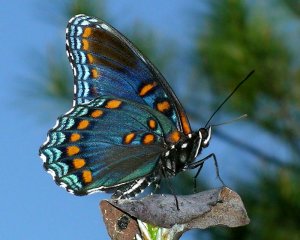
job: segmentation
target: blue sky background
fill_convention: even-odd
[[[65,42],[56,36],[63,32],[67,23],[55,27],[45,21],[40,21],[46,8],[39,8],[42,4],[36,0],[12,0],[1,3],[0,14],[0,33],[1,52],[0,65],[1,83],[0,96],[1,120],[0,129],[1,165],[0,184],[1,188],[0,207],[1,216],[0,221],[0,240],[28,239],[32,240],[39,239],[49,240],[56,239],[108,239],[98,205],[101,199],[110,197],[106,194],[97,194],[85,197],[75,197],[55,185],[50,176],[42,169],[42,162],[38,156],[39,146],[45,141],[47,131],[55,124],[55,119],[47,119],[47,109],[43,110],[26,101],[26,97],[22,96],[22,89],[27,88],[30,81],[25,80],[30,76],[37,74],[37,69],[31,67],[32,56],[36,56],[36,52],[45,54],[49,46],[54,43],[64,48]],[[141,21],[156,29],[161,36],[173,39],[178,42],[183,49],[191,43],[190,39],[195,33],[188,14],[194,8],[196,0],[182,0],[162,1],[157,0],[145,1],[121,0],[112,2],[107,1],[107,11],[114,20],[114,24],[121,32],[135,22]],[[221,172],[226,183],[230,183],[230,177],[237,177],[237,169],[259,167],[253,164],[253,157],[215,138],[208,152],[214,152],[218,155],[233,155],[232,160],[226,163],[219,161]],[[229,127],[224,127],[232,136],[242,138],[251,134],[254,127],[244,122],[241,122]],[[205,167],[202,175],[215,181],[214,166],[209,163]],[[266,144],[274,144],[274,140],[260,132],[250,140],[255,142],[255,139],[263,139]],[[51,116],[61,115],[64,111],[51,109]],[[244,132],[231,130],[236,127],[243,128]],[[205,7],[197,2],[196,6],[205,11]],[[285,155],[284,149],[278,149],[280,154]],[[44,114],[45,118],[40,120]],[[200,127],[199,123],[195,126]]]

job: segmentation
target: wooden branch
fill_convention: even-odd
[[[162,228],[164,232],[168,232],[170,239],[178,239],[184,232],[194,228],[203,229],[210,227],[221,225],[229,227],[236,227],[245,225],[250,222],[242,201],[238,194],[226,187],[218,189],[214,189],[190,195],[182,196],[177,196],[180,210],[177,210],[174,197],[173,195],[150,195],[138,200],[131,200],[127,199],[115,200],[111,199],[101,201],[101,209],[106,226],[112,239],[132,239],[136,235],[141,236],[141,232],[144,239],[147,239],[146,232],[148,225],[142,223],[147,223],[157,227]],[[125,235],[131,232],[131,235]]]

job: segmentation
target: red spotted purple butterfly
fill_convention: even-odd
[[[199,167],[199,172],[206,158],[199,161],[194,161],[204,147],[208,146],[211,136],[211,126],[200,129],[192,133],[189,121],[183,108],[176,96],[164,78],[154,66],[134,47],[132,43],[116,30],[101,20],[80,14],[70,20],[66,30],[66,50],[74,75],[74,96],[73,107],[65,114],[59,117],[56,124],[48,133],[47,141],[41,146],[39,153],[44,163],[44,167],[53,177],[56,183],[75,195],[84,195],[101,191],[114,192],[113,197],[118,198],[127,198],[135,195],[154,182],[158,182],[163,178],[173,176],[184,170]]]

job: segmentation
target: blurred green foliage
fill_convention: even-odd
[[[205,24],[194,40],[196,49],[193,53],[193,79],[199,79],[195,82],[191,81],[184,82],[208,87],[203,92],[209,92],[211,96],[208,102],[211,109],[215,109],[218,105],[228,94],[253,68],[257,72],[234,96],[222,111],[228,113],[248,113],[251,121],[259,128],[269,133],[275,139],[280,139],[287,148],[289,153],[279,166],[270,160],[259,172],[254,173],[256,177],[255,181],[249,182],[238,182],[236,186],[246,205],[251,221],[249,226],[236,229],[219,228],[211,229],[205,233],[209,232],[212,239],[300,239],[300,190],[299,168],[287,169],[289,162],[299,167],[300,145],[300,130],[299,126],[300,118],[300,71],[298,58],[299,52],[293,52],[286,40],[286,35],[280,34],[275,27],[278,22],[270,21],[267,13],[255,5],[260,3],[238,0],[206,1],[209,11],[200,17],[205,19]],[[68,65],[66,57],[51,50],[51,54],[43,59],[45,65],[43,83],[36,87],[42,98],[51,99],[70,106],[73,93],[71,69]],[[172,59],[178,54],[175,43],[158,37],[155,31],[139,22],[127,31],[127,35],[150,60],[163,72],[174,68]],[[66,19],[78,13],[83,13],[107,19],[107,12],[105,8],[105,1],[61,1],[62,14]],[[184,173],[175,180],[176,192],[178,185],[179,192],[186,193],[193,183],[191,176]],[[278,2],[296,17],[300,17],[300,9],[298,1],[284,0]],[[262,160],[258,150],[251,146],[251,152],[258,160]],[[198,106],[190,110],[191,115],[198,117]],[[280,20],[287,22],[289,17]],[[202,232],[194,238],[199,239]],[[273,1],[268,0],[269,6]],[[59,25],[65,25],[64,21]]]
[[[280,111],[280,106],[274,105],[274,98],[285,99],[289,93],[288,91],[287,80],[290,76],[289,71],[289,66],[291,62],[291,57],[281,38],[275,35],[271,26],[263,17],[255,15],[247,6],[244,1],[234,0],[227,0],[225,1],[210,1],[209,4],[212,11],[206,16],[207,28],[202,32],[197,41],[198,59],[196,69],[202,69],[202,72],[209,77],[210,86],[214,96],[219,96],[214,98],[217,105],[237,84],[237,81],[242,79],[251,70],[255,68],[256,72],[252,79],[246,83],[244,88],[235,93],[234,98],[230,105],[231,109],[240,112],[244,111],[254,118],[264,121],[266,127],[271,128],[274,124],[274,119],[267,119],[270,115],[265,113],[264,108],[268,107],[273,113]]]
[[[211,232],[212,239],[300,239],[299,218],[300,208],[299,156],[300,151],[299,138],[300,134],[299,121],[300,114],[299,95],[299,64],[297,60],[299,52],[294,52],[288,45],[287,36],[279,33],[275,27],[280,21],[271,22],[266,12],[263,16],[263,11],[245,1],[237,0],[216,1],[207,1],[211,11],[206,16],[206,29],[199,34],[197,41],[196,69],[200,69],[199,74],[203,74],[207,77],[213,100],[212,105],[217,106],[234,87],[253,67],[257,73],[235,94],[226,108],[230,112],[248,112],[251,120],[274,137],[282,139],[282,144],[289,146],[290,152],[283,161],[281,166],[273,165],[271,161],[262,168],[254,182],[243,183],[239,181],[237,191],[241,194],[251,219],[250,226],[237,229],[214,228]],[[290,163],[296,164],[297,168],[289,169],[284,168]],[[282,8],[287,7],[282,1]],[[286,1],[291,7],[291,1]],[[289,21],[288,18],[281,21]]]
[[[300,4],[299,0],[283,0],[283,1],[288,7],[290,11],[299,17],[300,17]]]

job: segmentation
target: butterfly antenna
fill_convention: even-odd
[[[226,98],[219,106],[214,112],[209,119],[206,124],[205,127],[206,128],[211,120],[215,115],[222,107],[229,99],[238,89],[244,82],[248,80],[251,75],[256,71],[252,70],[236,87],[234,89]]]
[[[214,127],[223,125],[230,124],[234,122],[238,121],[244,118],[248,117],[248,115],[246,114],[244,114],[240,116],[231,120],[221,123],[217,124],[213,124],[210,126]]]

